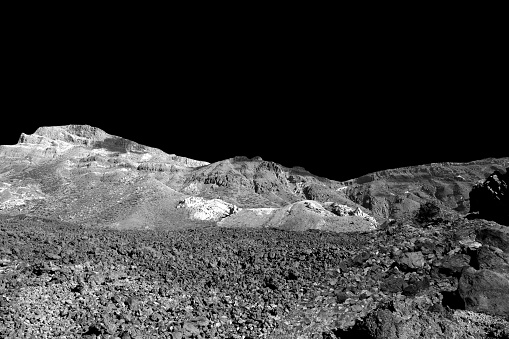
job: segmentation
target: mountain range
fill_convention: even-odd
[[[504,170],[509,164],[509,158],[487,159],[465,163],[441,163],[394,169],[371,173],[351,180],[340,182],[316,176],[300,167],[287,168],[271,161],[240,156],[210,164],[206,162],[166,153],[158,149],[142,145],[87,125],[39,127],[33,135],[21,134],[18,143],[12,146],[0,146],[0,212],[31,215],[89,225],[122,228],[178,228],[217,223],[223,226],[248,224],[260,227],[279,227],[286,229],[326,228],[333,231],[370,230],[390,219],[411,218],[423,203],[435,201],[445,214],[466,214],[469,210],[469,193],[475,183],[497,170]],[[196,209],[222,210],[227,204],[232,207],[209,218],[206,213],[196,218]],[[186,198],[201,198],[191,205]]]

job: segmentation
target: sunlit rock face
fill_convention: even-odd
[[[188,210],[192,219],[211,221],[218,221],[231,215],[238,212],[239,208],[236,206],[223,201],[219,199],[214,199],[208,200],[203,198],[197,197],[189,197],[180,201],[176,208],[184,208]]]

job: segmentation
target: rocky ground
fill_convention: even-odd
[[[509,334],[509,284],[509,237],[506,229],[492,222],[461,219],[420,224],[385,223],[378,231],[363,233],[338,233],[319,231],[298,232],[266,229],[233,229],[213,227],[174,231],[132,231],[90,228],[38,218],[2,216],[0,220],[0,337],[7,338],[351,338],[507,338]]]
[[[258,158],[237,157],[211,164],[163,152],[85,125],[41,127],[32,135],[22,134],[17,145],[0,147],[0,338],[332,338],[509,338],[509,241],[508,212],[507,158],[481,160],[463,164],[450,163],[432,164],[377,172],[343,183],[315,176],[300,167],[289,168]]]

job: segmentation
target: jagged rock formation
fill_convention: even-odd
[[[249,159],[245,157],[236,157],[191,170],[185,173],[171,173],[166,184],[176,190],[210,199],[219,197],[224,200],[243,208],[268,208],[283,207],[289,204],[304,200],[313,200],[321,202],[334,202],[354,208],[360,207],[367,214],[368,210],[361,207],[346,197],[340,189],[341,185],[335,181],[315,176],[300,167],[288,168],[272,162],[263,160],[259,157]]]
[[[375,220],[362,212],[355,214],[354,211],[340,215],[331,212],[326,209],[318,202],[310,200],[304,200],[279,208],[247,208],[239,210],[236,214],[230,216],[220,221],[217,225],[225,227],[249,227],[274,228],[293,231],[302,231],[311,229],[338,232],[372,231],[376,229],[377,225]]]
[[[501,224],[509,226],[509,168],[507,168],[504,174],[499,171],[496,171],[487,178],[475,185],[470,193],[470,212],[477,212],[481,218],[495,221]]]
[[[22,134],[17,144],[12,146],[0,146],[0,213],[36,215],[59,220],[120,228],[167,227],[169,218],[180,222],[173,223],[171,227],[186,227],[185,212],[174,208],[176,204],[184,195],[161,183],[162,175],[173,172],[184,172],[192,168],[206,165],[209,163],[165,153],[158,149],[145,146],[120,137],[111,135],[97,128],[85,125],[67,125],[69,126],[41,127],[32,135]]]
[[[364,212],[362,210],[360,207],[355,208],[355,209],[347,206],[331,202],[327,202],[323,205],[326,209],[341,217],[350,215],[351,216],[356,216],[361,218],[369,222],[374,226],[378,224],[375,218]]]
[[[484,178],[495,170],[501,170],[509,165],[509,157],[497,159],[487,159],[463,163],[438,163],[393,169],[373,173],[341,183],[344,187],[342,191],[346,197],[370,210],[375,218],[391,218],[395,219],[410,218],[418,211],[420,205],[429,201],[436,202],[445,212],[455,214],[466,214],[470,208],[470,201],[469,194],[476,182]]]
[[[234,205],[218,199],[206,199],[198,197],[188,197],[178,202],[177,208],[186,209],[193,220],[218,221],[217,225],[224,227],[273,228],[295,231],[302,231],[311,229],[338,232],[369,231],[375,230],[378,224],[375,219],[366,214],[359,209],[355,210],[346,206],[329,203],[329,209],[332,204],[336,212],[332,213],[323,207],[319,202],[308,200],[297,202],[281,208],[239,208]]]
[[[223,201],[219,199],[215,199],[209,200],[198,197],[189,197],[180,201],[176,208],[186,208],[190,213],[192,219],[212,221],[218,221],[229,216],[238,212],[239,208],[236,206]]]
[[[473,266],[461,271],[458,288],[458,294],[467,310],[509,317],[509,270],[509,230],[503,226],[490,226],[476,231],[476,238],[485,245],[471,252],[473,254],[470,263]]]
[[[13,146],[0,146],[0,155],[7,159],[23,158],[35,163],[46,160],[54,159],[72,150],[76,153],[78,149],[82,152],[88,149],[89,156],[110,154],[108,155],[116,155],[121,158],[125,158],[139,164],[150,160],[168,163],[186,167],[195,167],[207,165],[207,162],[199,161],[177,156],[173,154],[167,154],[156,148],[148,147],[118,136],[111,135],[98,128],[86,125],[67,125],[65,126],[41,127],[36,130],[34,134],[30,135],[22,133],[17,144]]]

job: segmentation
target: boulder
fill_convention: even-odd
[[[478,337],[482,337],[487,332],[479,331],[479,329],[454,320],[447,317],[442,314],[428,311],[439,304],[439,297],[431,295],[405,299],[401,301],[395,301],[374,311],[365,318],[363,322],[359,322],[353,329],[358,333],[352,332],[340,338],[366,338],[389,339],[432,338],[454,339],[469,338],[473,338],[475,333]]]
[[[503,175],[500,171],[496,171],[485,180],[480,182],[473,187],[470,193],[470,212],[478,212],[480,217],[485,219],[494,221],[500,224],[509,226],[509,173],[509,167]]]
[[[500,249],[496,248],[496,250],[490,246],[483,246],[477,251],[473,261],[473,267],[477,269],[487,269],[495,271],[500,273],[504,273],[509,274],[509,254],[503,253]]]
[[[188,210],[190,214],[191,219],[207,221],[217,221],[236,213],[239,211],[239,208],[236,206],[219,199],[212,199],[210,200],[199,197],[189,197],[182,200],[177,204],[177,208],[184,208]]]
[[[473,268],[469,268],[463,271],[459,281],[458,290],[458,294],[465,304],[465,308],[468,310],[501,316],[505,317],[509,316],[509,280],[507,275],[490,270],[485,269],[477,270]]]
[[[499,228],[493,227],[489,227],[481,229],[476,232],[476,239],[482,242],[482,243],[500,248],[503,252],[509,253],[509,230],[505,227],[500,226]]]
[[[409,271],[416,270],[423,267],[425,263],[426,262],[422,253],[423,252],[417,251],[419,252],[407,252],[405,253],[400,257],[396,260],[401,269],[405,271]]]
[[[459,277],[464,267],[469,267],[471,259],[469,255],[463,254],[458,253],[447,257],[442,260],[440,271],[442,273],[449,276],[457,276]]]

